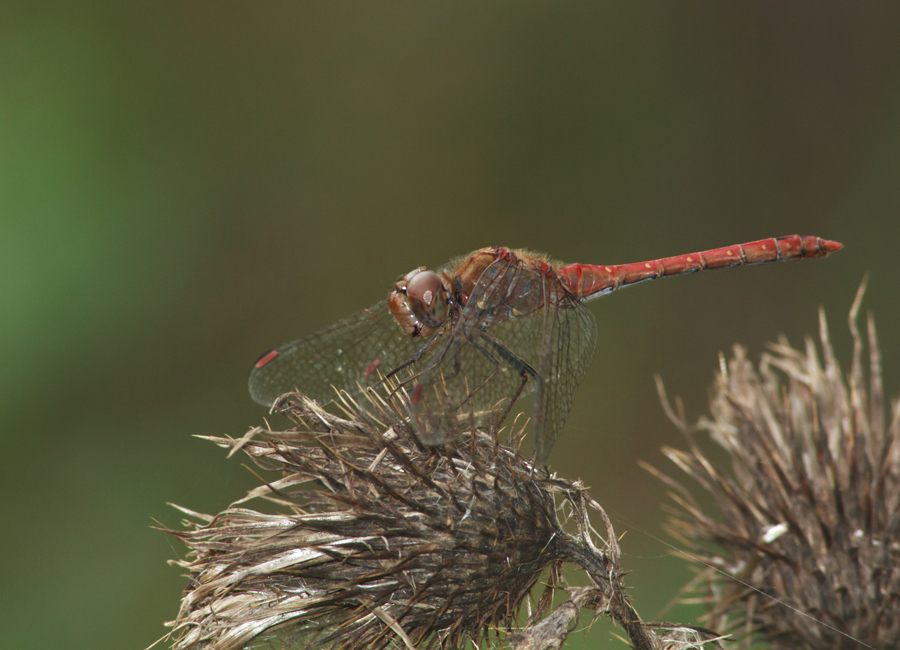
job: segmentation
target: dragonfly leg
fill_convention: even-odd
[[[497,355],[507,363],[521,377],[521,381],[502,416],[498,421],[498,425],[507,418],[513,406],[523,391],[530,376],[535,381],[536,390],[539,396],[542,386],[542,378],[533,367],[518,356],[502,343],[483,330],[480,333],[481,338],[493,348]],[[479,387],[470,393],[466,400],[471,398],[477,390],[484,386],[493,375],[499,371],[499,364],[496,357],[483,347],[472,340],[473,345],[497,364],[495,368]]]
[[[408,377],[399,381],[399,385],[390,393],[391,397],[402,387],[414,380],[418,379],[427,373],[438,370],[442,381],[455,378],[459,375],[462,370],[462,366],[459,356],[459,345],[448,342],[429,362],[427,366],[413,373]],[[453,373],[446,372],[439,367],[445,358],[446,358],[451,347],[455,347],[455,351],[453,355]],[[417,355],[416,358],[406,362],[390,373],[386,379],[420,359],[431,344],[431,340]]]
[[[475,396],[475,394],[485,386],[500,370],[500,363],[499,359],[483,346],[472,338],[469,342],[474,348],[480,352],[492,363],[493,367],[489,373],[476,388],[472,389],[463,400],[456,408],[460,408]],[[458,351],[456,352],[454,365],[456,371],[454,376],[459,374],[461,367]]]
[[[443,338],[439,335],[435,335],[428,340],[425,345],[418,350],[413,357],[393,369],[372,387],[369,390],[374,390],[403,370],[420,361],[437,340]],[[429,366],[412,374],[408,377],[398,381],[398,385],[389,393],[388,399],[393,398],[397,391],[430,369],[434,364],[439,362],[444,353],[442,351],[438,356]]]

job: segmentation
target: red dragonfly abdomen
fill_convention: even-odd
[[[621,287],[663,277],[693,273],[706,269],[713,269],[826,256],[842,248],[840,243],[813,236],[792,235],[784,237],[772,238],[684,255],[642,262],[618,265],[603,265],[571,264],[557,270],[557,275],[566,287],[580,299],[584,299],[604,295]]]

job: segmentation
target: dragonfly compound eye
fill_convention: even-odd
[[[422,271],[410,277],[407,284],[406,291],[413,312],[422,324],[428,327],[436,327],[442,324],[448,317],[449,313],[448,296],[439,276],[431,271]]]

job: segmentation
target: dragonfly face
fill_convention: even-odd
[[[453,300],[451,292],[437,273],[419,267],[395,282],[394,289],[389,298],[390,309],[403,332],[412,337],[428,337],[449,319]]]

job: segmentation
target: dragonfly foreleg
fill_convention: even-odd
[[[376,389],[403,370],[408,368],[422,359],[435,342],[443,337],[439,334],[435,334],[415,353],[413,357],[393,369],[386,375],[370,388],[370,390]],[[397,380],[397,384],[388,395],[388,399],[393,398],[397,391],[429,370],[435,364],[439,362],[445,352],[441,352],[433,362],[421,370],[411,373],[409,377]]]
[[[502,416],[498,421],[498,426],[507,418],[513,406],[523,391],[530,376],[535,381],[537,393],[540,394],[542,382],[541,376],[533,367],[498,340],[483,330],[480,333],[480,337],[493,348],[497,355],[505,361],[521,378],[521,382],[509,402]],[[496,358],[487,350],[473,340],[473,345],[496,363],[495,368],[479,387],[483,387],[494,374],[499,371],[499,364]],[[478,389],[469,394],[469,399]]]

